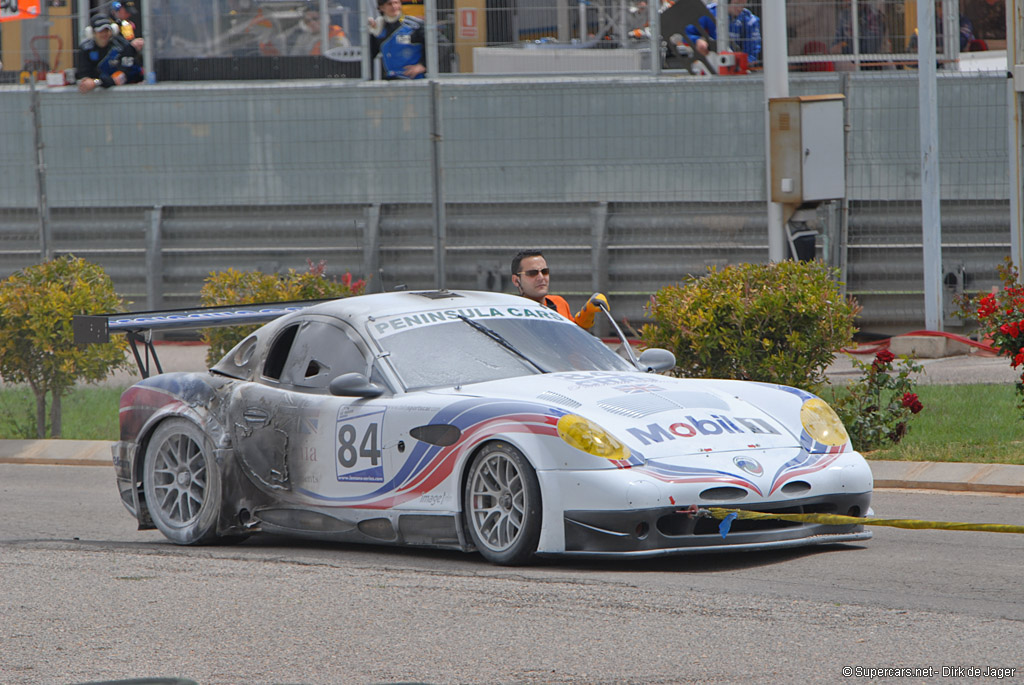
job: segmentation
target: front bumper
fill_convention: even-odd
[[[676,554],[773,549],[871,539],[872,533],[860,525],[838,526],[770,520],[740,519],[733,521],[728,533],[723,539],[716,519],[699,517],[679,507],[658,507],[654,508],[614,511],[566,510],[563,518],[565,541],[564,554],[580,556],[652,556]],[[822,513],[843,514],[868,511],[872,493],[838,495],[739,508],[770,513]]]

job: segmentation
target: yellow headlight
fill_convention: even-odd
[[[599,426],[581,416],[569,414],[559,419],[557,426],[557,430],[560,437],[571,446],[592,455],[612,460],[620,460],[627,459],[630,453],[627,447]]]
[[[801,408],[800,417],[803,428],[815,441],[831,446],[844,445],[849,439],[845,428],[835,411],[824,401],[818,398],[814,398],[805,402]]]

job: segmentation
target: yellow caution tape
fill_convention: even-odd
[[[711,507],[707,510],[714,519],[725,519],[734,513],[737,519],[775,519],[795,522],[814,523],[829,525],[869,525],[911,529],[957,530],[1024,534],[1024,525],[984,524],[903,519],[882,519],[824,514],[781,514]]]

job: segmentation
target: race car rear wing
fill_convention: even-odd
[[[149,378],[152,361],[157,373],[163,373],[152,339],[152,332],[191,330],[205,328],[265,323],[286,314],[297,312],[330,299],[296,301],[183,309],[89,315],[75,315],[72,321],[74,341],[79,344],[102,343],[109,342],[111,333],[124,333],[127,337],[142,377]],[[144,357],[138,348],[140,342],[146,351]]]

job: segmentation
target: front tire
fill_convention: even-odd
[[[151,518],[159,530],[169,539],[178,545],[193,545],[210,543],[216,540],[216,524],[219,513],[221,496],[220,471],[213,457],[213,444],[195,423],[182,418],[172,418],[160,424],[151,437],[144,457],[143,472],[144,493]]]
[[[476,547],[487,560],[500,565],[521,565],[530,561],[536,552],[540,535],[542,515],[540,487],[535,471],[522,453],[510,444],[503,442],[494,442],[483,447],[472,460],[464,492],[464,507],[469,531]]]

